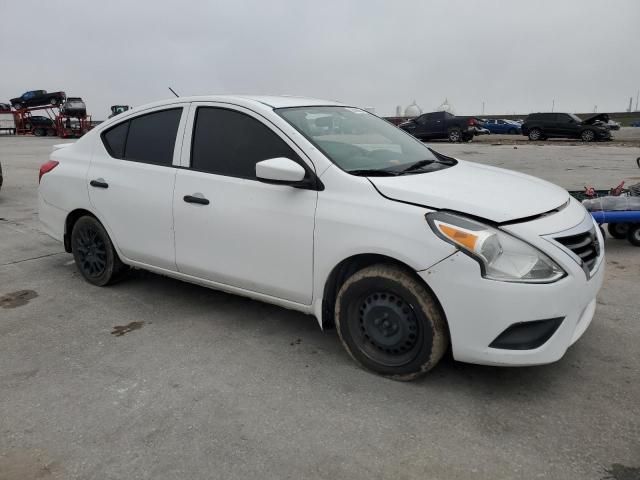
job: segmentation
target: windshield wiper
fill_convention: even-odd
[[[373,169],[357,169],[355,170],[348,170],[347,172],[353,175],[360,176],[396,176],[400,174],[400,172],[396,172],[387,170]]]
[[[402,173],[409,172],[414,170],[418,170],[425,166],[432,164],[436,160],[422,160],[417,162],[416,162],[401,170],[400,173]]]

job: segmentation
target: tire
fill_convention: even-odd
[[[52,136],[50,137],[56,136],[56,130],[54,129],[48,129],[47,132],[47,136]]]
[[[627,238],[627,236],[629,229],[629,224],[619,223],[609,223],[607,226],[607,231],[613,238],[618,239],[623,239]]]
[[[629,227],[629,229],[627,233],[627,238],[628,240],[632,245],[640,247],[640,224],[634,224]]]
[[[582,141],[585,142],[591,142],[595,140],[596,139],[596,135],[594,130],[590,129],[586,129],[582,131],[580,136]]]
[[[428,288],[411,274],[396,266],[383,264],[378,264],[360,270],[347,279],[338,292],[335,307],[335,322],[340,340],[351,357],[364,368],[395,380],[408,381],[417,378],[432,369],[439,361],[448,347],[448,333],[445,319],[433,295]]]
[[[534,128],[529,131],[528,137],[530,141],[537,141],[542,139],[543,135],[542,136],[542,131],[538,128]]]
[[[26,122],[24,125],[24,129],[29,130],[31,130],[32,126],[30,123]]]
[[[462,138],[462,133],[460,129],[458,128],[453,128],[449,131],[448,136],[448,138],[449,142],[454,143],[460,142]]]
[[[17,110],[23,109],[22,108],[22,104],[20,103],[17,103],[13,104],[14,109]]]
[[[71,235],[71,248],[77,268],[85,279],[90,283],[97,286],[104,286],[119,280],[126,271],[128,267],[121,262],[106,231],[96,218],[89,216],[83,216],[75,223]]]
[[[58,99],[56,98],[51,98],[50,100],[50,104],[53,105],[57,105],[58,103]]]
[[[44,136],[46,135],[46,131],[42,128],[35,128],[33,131],[34,135],[37,136]]]

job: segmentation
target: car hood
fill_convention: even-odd
[[[382,195],[393,200],[421,205],[429,208],[451,210],[490,220],[498,223],[520,219],[548,212],[564,205],[569,199],[569,193],[562,188],[538,178],[498,168],[459,160],[456,166],[428,173],[388,177],[370,177],[369,179]]]
[[[595,122],[600,121],[606,124],[609,120],[609,118],[608,114],[604,113],[600,113],[586,118],[587,119],[583,119],[582,123],[585,125],[593,125]]]

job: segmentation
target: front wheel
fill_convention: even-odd
[[[596,136],[594,131],[590,129],[585,129],[581,134],[581,138],[583,142],[591,142],[595,140],[595,136]]]
[[[71,239],[72,251],[77,268],[87,281],[98,286],[105,286],[118,280],[127,268],[120,260],[106,231],[96,218],[89,216],[84,216],[77,220],[72,230]]]
[[[366,369],[397,380],[410,381],[432,369],[442,357],[448,347],[448,336],[445,319],[432,293],[421,281],[402,269],[392,265],[379,264],[360,270],[347,279],[338,292],[335,307],[335,318],[338,334],[343,345],[352,358]]]

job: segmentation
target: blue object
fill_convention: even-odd
[[[605,223],[640,223],[640,211],[593,211],[589,213],[591,213],[596,222],[600,224]]]
[[[508,120],[498,119],[488,119],[482,122],[482,126],[487,129],[493,134],[507,134],[512,133],[517,134],[521,134],[521,128],[520,124]]]

